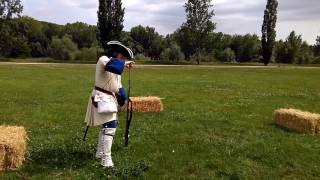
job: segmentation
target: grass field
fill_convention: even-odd
[[[122,138],[124,130],[124,114],[120,114],[120,123],[113,148],[113,157],[116,168],[106,171],[99,166],[99,161],[94,158],[98,132],[98,128],[90,128],[87,142],[81,141],[85,127],[83,122],[88,98],[94,82],[94,65],[10,65],[0,65],[0,124],[26,126],[29,135],[28,158],[20,170],[0,174],[0,179],[97,179],[101,178],[138,179],[320,179],[320,136],[302,135],[279,128],[273,123],[272,114],[274,109],[284,107],[293,107],[314,112],[320,112],[320,69],[290,68],[277,68],[179,67],[138,67],[133,71],[132,92],[134,96],[156,95],[163,98],[165,112],[159,113],[134,113],[131,131],[130,147],[126,149],[122,147]],[[128,75],[124,74],[124,82]]]

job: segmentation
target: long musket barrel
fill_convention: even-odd
[[[129,130],[131,122],[132,116],[132,104],[130,99],[131,85],[131,69],[129,69],[129,73],[128,88],[128,100],[126,110],[127,110],[126,115],[126,125],[125,129],[124,146],[127,147],[128,147],[129,139]]]
[[[86,141],[86,137],[89,129],[89,126],[87,126],[83,139],[83,141]]]

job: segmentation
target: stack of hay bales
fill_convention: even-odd
[[[150,96],[148,97],[130,97],[130,98],[132,102],[132,108],[133,112],[162,112],[163,110],[163,105],[160,97]],[[122,111],[126,111],[126,107],[123,107]]]
[[[274,111],[274,119],[276,123],[277,124],[282,127],[302,133],[316,134],[320,134],[320,114],[317,114],[303,111],[295,109],[279,109]]]
[[[27,142],[26,143],[27,138],[27,134],[24,128],[22,127],[4,126],[0,126],[0,171],[9,170],[13,170],[19,168],[22,164],[22,163],[25,159],[26,150]]]

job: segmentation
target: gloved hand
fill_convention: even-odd
[[[118,93],[117,100],[120,107],[122,107],[124,104],[125,106],[125,104],[128,99],[127,93],[125,89],[126,88],[120,88]]]
[[[130,69],[134,67],[132,66],[136,63],[133,61],[126,61],[125,64],[126,67]]]

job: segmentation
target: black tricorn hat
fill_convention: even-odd
[[[123,45],[121,42],[117,41],[111,41],[107,43],[109,51],[111,51],[115,52],[120,53],[124,56],[126,57],[130,60],[134,59],[134,55],[131,49]]]

